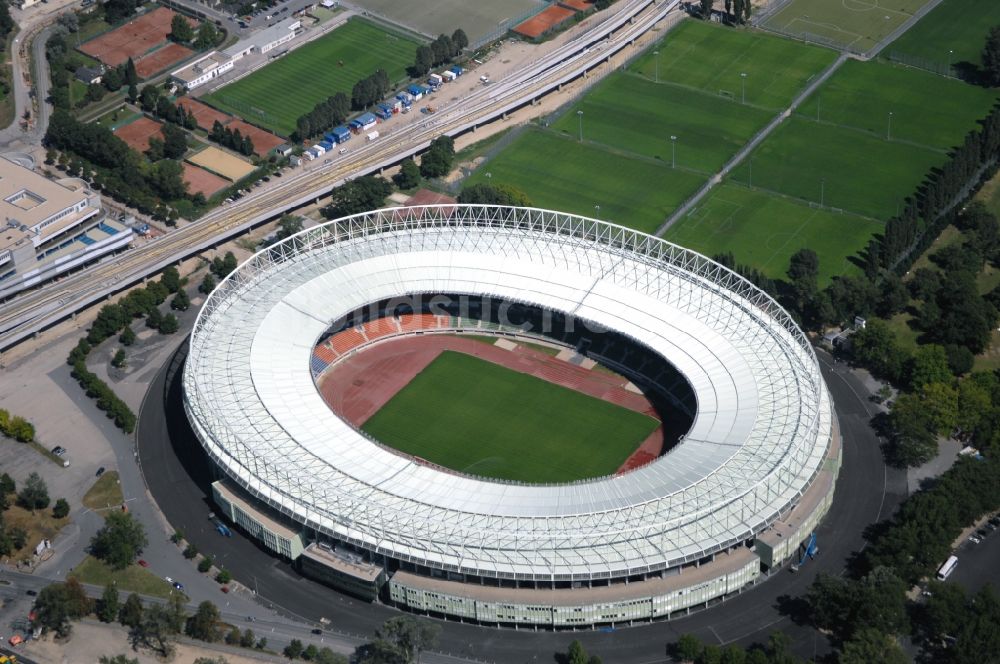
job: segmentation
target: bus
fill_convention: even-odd
[[[957,566],[958,562],[958,558],[955,556],[950,556],[940,568],[937,573],[937,579],[944,582]]]

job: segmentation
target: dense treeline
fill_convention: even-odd
[[[113,420],[116,426],[126,433],[130,433],[134,431],[136,419],[134,414],[125,402],[121,400],[105,382],[87,369],[85,361],[81,359],[74,362],[71,374],[79,383],[88,397],[95,400],[98,408],[106,413],[109,418]]]
[[[209,139],[223,146],[238,152],[244,155],[249,156],[254,153],[254,146],[249,136],[243,136],[238,128],[234,130],[223,126],[217,119],[213,124],[211,131],[207,134]]]
[[[446,134],[434,139],[427,150],[420,157],[420,174],[425,178],[443,177],[450,172],[454,159],[454,139]]]
[[[385,199],[392,191],[392,185],[386,180],[380,177],[368,175],[354,179],[335,189],[331,194],[332,203],[321,211],[325,218],[334,219],[379,208],[384,204]]]
[[[723,647],[715,644],[704,644],[695,635],[685,634],[667,648],[674,658],[684,662],[731,664],[799,664],[803,661],[788,652],[789,638],[778,631],[771,635],[767,645],[754,645],[746,649],[735,644]]]
[[[177,219],[176,207],[185,200],[200,206],[204,204],[204,197],[200,194],[188,197],[181,164],[174,159],[164,159],[151,164],[144,161],[141,156],[105,127],[80,122],[68,112],[57,109],[52,115],[44,140],[45,146],[71,154],[80,165],[80,176],[90,180],[95,188],[102,190],[117,200],[160,219]]]
[[[8,0],[0,0],[0,53],[6,48],[6,41],[8,36],[15,27],[15,24],[10,14]]]
[[[367,77],[356,82],[352,88],[351,105],[352,110],[360,111],[368,108],[383,99],[391,89],[391,82],[386,71],[380,68]]]
[[[298,142],[309,139],[345,122],[350,110],[350,102],[345,94],[339,92],[316,104],[311,111],[299,117],[296,123],[296,131],[292,139]]]
[[[0,435],[15,439],[19,442],[28,443],[33,442],[35,438],[35,428],[33,424],[21,416],[13,415],[4,409],[0,409]]]
[[[146,85],[142,89],[137,100],[143,110],[166,122],[191,130],[197,129],[198,125],[193,111],[188,111],[182,106],[176,104],[167,97],[159,86],[153,85]]]
[[[462,190],[457,198],[458,202],[464,204],[480,204],[503,205],[526,207],[532,207],[533,203],[523,191],[510,185],[486,183],[479,183],[467,187]]]
[[[430,71],[432,67],[436,67],[450,62],[464,50],[469,44],[467,36],[462,29],[456,29],[451,36],[440,34],[430,45],[419,45],[416,50],[414,64],[409,67],[408,72],[414,78],[426,76]]]

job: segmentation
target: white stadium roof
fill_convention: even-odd
[[[811,346],[786,313],[771,299],[738,276],[706,258],[647,235],[602,222],[544,210],[482,206],[426,207],[374,211],[309,229],[249,259],[209,297],[196,323],[184,376],[186,408],[198,437],[219,467],[254,496],[309,527],[395,559],[481,576],[526,579],[599,579],[653,571],[695,560],[754,536],[797,502],[822,464],[831,433],[830,403]],[[449,473],[417,462],[376,444],[332,412],[321,398],[309,371],[311,351],[333,321],[372,302],[414,293],[460,293],[488,295],[562,311],[624,333],[662,355],[687,378],[697,400],[697,414],[684,440],[660,459],[628,474],[557,485],[519,484]]]

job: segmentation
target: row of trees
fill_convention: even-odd
[[[171,101],[165,94],[160,86],[152,85],[144,85],[136,101],[145,112],[153,114],[154,116],[167,122],[189,130],[197,129],[198,125],[194,112],[187,110],[182,106]]]
[[[780,632],[771,634],[767,645],[755,645],[745,649],[735,644],[724,647],[713,644],[705,644],[693,634],[682,634],[676,643],[669,645],[668,650],[672,656],[684,662],[693,662],[697,664],[798,664],[802,661],[788,652],[789,638]],[[877,660],[852,660],[852,664],[871,664]]]
[[[13,415],[5,409],[0,409],[0,434],[7,437],[15,439],[19,442],[28,443],[33,442],[35,437],[35,428],[33,424],[21,416]]]
[[[375,209],[382,206],[386,198],[392,191],[392,185],[386,180],[380,177],[368,175],[351,180],[333,191],[331,197],[331,204],[320,211],[328,219],[334,219]]]
[[[725,0],[725,10],[726,20],[731,23],[744,24],[749,20],[752,11],[751,0]],[[707,20],[710,19],[714,8],[715,0],[700,0],[701,16]]]
[[[85,361],[81,359],[73,363],[71,375],[76,379],[85,392],[87,396],[95,400],[98,408],[106,413],[109,418],[113,420],[116,426],[126,433],[134,431],[136,420],[135,415],[124,401],[120,399],[108,385],[95,374],[87,369]],[[77,349],[82,348],[78,344]],[[80,340],[85,344],[85,340]]]
[[[345,94],[339,92],[317,103],[312,110],[304,114],[297,119],[295,132],[293,139],[298,142],[317,136],[332,128],[345,122],[350,111],[351,103]]]
[[[358,111],[366,109],[383,99],[391,89],[391,82],[387,73],[384,69],[380,68],[369,76],[356,82],[352,88],[351,99],[351,109]]]
[[[223,146],[231,149],[244,155],[249,156],[253,154],[255,149],[252,141],[249,136],[243,136],[238,129],[232,129],[225,127],[217,120],[213,124],[212,128],[208,135],[209,139]]]
[[[414,63],[408,69],[409,74],[415,78],[426,76],[430,71],[432,67],[436,67],[450,62],[464,50],[469,44],[468,37],[462,29],[456,29],[450,36],[441,33],[430,45],[419,45],[416,50]]]

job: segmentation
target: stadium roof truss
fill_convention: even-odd
[[[764,292],[712,260],[654,237],[605,222],[534,208],[448,205],[379,210],[337,220],[303,231],[250,258],[220,284],[207,300],[196,322],[184,375],[185,405],[194,429],[214,462],[253,496],[308,527],[388,557],[440,569],[489,577],[548,580],[589,580],[645,573],[696,560],[755,536],[795,504],[819,471],[831,438],[830,402],[810,345],[788,314]],[[332,321],[371,302],[418,293],[464,293],[505,298],[561,311],[623,333],[660,353],[688,379],[699,407],[685,440],[657,461],[626,474],[557,485],[522,484],[460,475],[422,464],[377,445],[328,409],[312,381],[308,363],[313,348]]]

